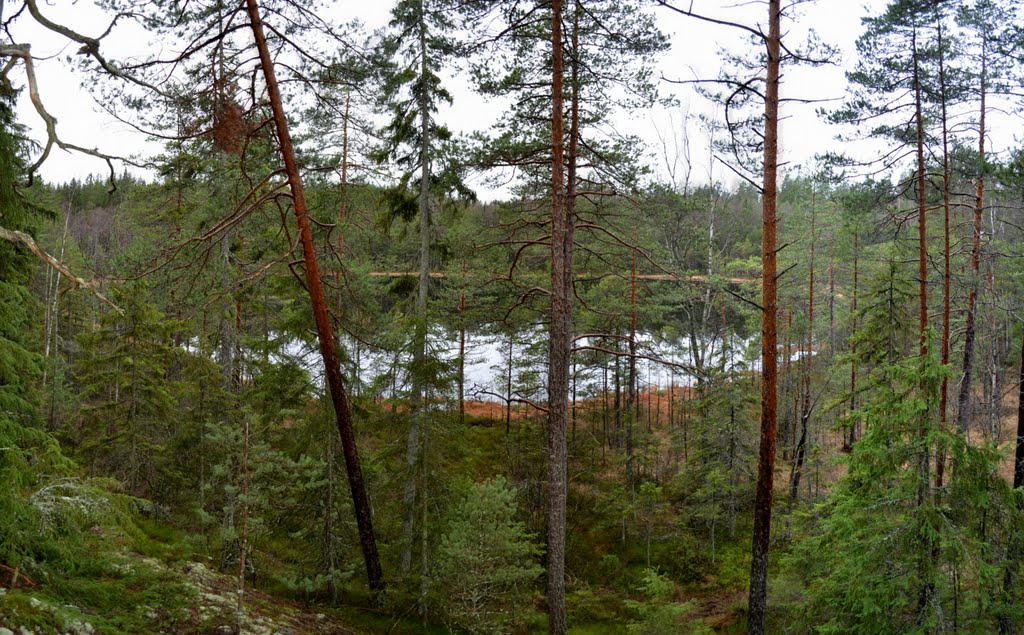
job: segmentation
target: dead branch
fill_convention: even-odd
[[[485,395],[496,397],[508,405],[514,402],[525,404],[545,413],[549,412],[547,408],[527,399],[517,397],[513,397],[509,399],[502,395],[489,391],[483,390],[479,390],[474,393],[474,396]]]
[[[20,231],[0,227],[0,237],[14,243],[21,243],[28,247],[38,258],[73,282],[76,287],[83,287],[88,289],[101,301],[116,311],[119,315],[124,316],[126,312],[110,300],[99,290],[101,282],[95,278],[88,281],[76,276],[71,270],[38,246],[31,236]]]
[[[89,149],[63,141],[58,135],[56,129],[57,121],[45,108],[39,95],[37,82],[29,43],[16,45],[0,46],[0,56],[18,57],[23,61],[29,89],[29,97],[38,114],[45,124],[47,139],[41,154],[35,162],[27,169],[29,186],[33,183],[35,173],[48,157],[51,150],[54,145],[64,150],[77,152],[99,158],[106,162],[109,170],[111,187],[114,186],[116,174],[113,164],[113,160],[118,160],[133,164],[125,158],[104,154],[95,149]]]

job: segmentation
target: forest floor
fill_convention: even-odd
[[[74,635],[160,633],[207,635],[238,633],[245,635],[272,635],[339,634],[356,633],[332,614],[304,608],[302,604],[246,588],[244,613],[240,620],[237,611],[237,577],[216,572],[199,562],[172,559],[166,560],[122,547],[123,536],[101,535],[96,531],[97,539],[91,544],[95,558],[67,572],[57,581],[51,573],[46,584],[24,582],[16,588],[0,588],[0,635],[49,635],[55,633]],[[147,552],[161,551],[159,544],[148,542]],[[167,556],[173,554],[173,546],[169,548],[158,555]]]

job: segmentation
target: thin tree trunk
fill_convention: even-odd
[[[602,414],[602,465],[604,464],[605,450],[608,445],[608,398],[609,394],[608,381],[608,368],[606,362],[603,366]]]
[[[459,359],[458,382],[458,391],[460,423],[464,425],[466,420],[465,411],[465,366],[466,344],[465,309],[465,264],[463,274],[463,288],[460,294],[459,311]]]
[[[792,352],[792,344],[790,336],[792,329],[792,313],[788,310],[784,310],[783,339],[783,355],[781,372],[782,384],[782,399],[784,403],[792,391],[790,377],[790,371]],[[790,460],[791,444],[795,436],[795,432],[790,430],[790,426],[784,418],[778,443],[782,448],[782,457],[784,462]]]
[[[808,435],[808,421],[810,414],[810,384],[805,380],[804,385],[799,391],[803,401],[802,409],[798,412],[796,406],[800,401],[800,397],[794,398],[794,428],[799,421],[794,453],[794,460],[790,478],[788,503],[790,507],[796,502],[799,491],[799,485],[805,460]],[[805,376],[809,376],[809,365],[805,363]]]
[[[250,420],[247,415],[244,419],[243,438],[242,473],[239,542],[239,560],[238,583],[236,610],[236,632],[241,632],[244,616],[245,575],[247,562],[248,540],[248,497],[250,489],[249,453],[250,445]]]
[[[222,385],[226,391],[232,391],[234,386],[233,377],[235,347],[233,340],[233,324],[231,295],[232,289],[230,270],[230,251],[231,233],[227,231],[221,239],[221,254],[222,260],[221,283],[221,291],[224,295],[220,323],[220,350],[219,359],[222,375]]]
[[[572,270],[573,227],[575,218],[579,130],[579,94],[580,88],[579,79],[580,57],[579,38],[579,19],[582,12],[581,0],[575,0],[574,5],[571,39],[570,76],[570,116],[568,138],[568,145],[565,158],[566,165],[565,197],[563,202],[566,221],[566,244],[565,273],[566,297],[570,303],[573,289]],[[572,369],[572,444],[574,456],[576,448],[576,368],[574,363]],[[571,303],[568,318],[571,339]]]
[[[928,273],[927,264],[927,244],[926,221],[927,203],[926,194],[926,166],[924,156],[924,124],[922,110],[922,91],[919,70],[918,52],[915,32],[912,42],[914,63],[913,64],[913,86],[915,98],[915,109],[917,170],[918,236],[919,258],[918,257],[919,293],[920,306],[919,315],[919,346],[922,357],[927,354],[926,332],[928,325],[927,284]]]
[[[326,484],[324,522],[324,551],[328,574],[328,589],[331,599],[332,605],[337,605],[338,591],[336,580],[337,563],[336,559],[334,529],[335,500],[334,495],[334,434],[329,432],[325,448]]]
[[[997,322],[997,299],[995,295],[994,279],[995,275],[994,264],[990,260],[989,265],[987,291],[990,299],[989,308],[989,328],[991,335],[988,360],[989,382],[989,430],[991,439],[998,442],[999,426],[999,416],[1001,409],[1001,385],[998,366],[998,361],[1001,344],[1001,339],[998,335]],[[994,235],[995,230],[994,222],[992,230]]]
[[[835,309],[835,301],[834,248],[834,237],[830,240],[829,257],[829,325],[830,357],[834,360],[836,349]]]
[[[510,432],[513,384],[512,385],[513,371],[513,352],[514,336],[510,331],[509,338],[508,352],[507,359],[507,381],[505,405],[505,432],[507,436]]]
[[[957,427],[960,432],[966,432],[970,425],[970,395],[972,380],[976,331],[977,300],[980,283],[980,262],[982,223],[984,200],[984,183],[986,99],[986,60],[983,37],[982,42],[981,89],[978,147],[979,161],[975,193],[973,237],[970,266],[971,270],[971,278],[965,327],[963,362],[962,368],[963,372],[958,399]]]
[[[57,326],[59,289],[61,278],[60,272],[48,267],[47,271],[46,292],[46,305],[44,343],[44,359],[49,359],[51,348],[56,346],[56,336]],[[63,263],[64,256],[71,212],[71,207],[69,203],[65,207],[65,224],[62,234],[58,262]],[[46,388],[49,367],[46,363],[43,370],[42,387]],[[53,278],[53,284],[51,289],[51,274]]]
[[[853,271],[852,316],[852,325],[850,341],[851,366],[850,387],[850,400],[849,407],[851,415],[857,408],[857,390],[856,386],[857,374],[856,347],[857,325],[858,280],[859,272],[859,228],[855,227],[853,239]],[[851,451],[857,439],[857,421],[854,417],[850,423],[849,438],[847,447]]]
[[[944,367],[949,363],[951,304],[950,298],[951,284],[950,208],[950,175],[948,141],[948,125],[943,33],[943,20],[938,15],[937,25],[939,56],[939,71],[943,153],[943,234],[944,238],[943,299],[943,325],[941,347],[941,362]],[[947,425],[948,377],[944,375],[940,386],[940,425],[944,431]],[[936,461],[936,487],[942,490],[946,458],[946,449],[944,445],[939,449]]]
[[[915,105],[917,172],[917,192],[919,241],[919,294],[920,298],[919,345],[922,364],[928,354],[927,339],[928,318],[927,295],[927,249],[926,216],[927,206],[924,149],[924,124],[922,112],[922,91],[919,68],[920,62],[915,29],[912,38],[913,72],[912,77]],[[919,582],[921,586],[918,601],[918,609],[922,618],[930,605],[934,592],[934,583],[932,578],[935,556],[933,541],[925,536],[926,528],[921,528],[923,538],[919,558]],[[918,487],[916,504],[919,508],[928,502],[931,486],[931,475],[930,450],[928,442],[930,413],[924,412],[921,416],[919,431],[919,444]]]
[[[577,439],[576,435],[577,431],[577,365],[575,360],[572,361],[571,380],[571,451],[574,458],[576,455]]]
[[[236,298],[234,309],[235,320],[234,329],[234,348],[232,374],[232,384],[236,392],[240,391],[244,377],[244,365],[242,341],[243,327],[243,307],[240,299]]]
[[[621,357],[616,355],[614,361],[615,366],[614,383],[614,417],[613,426],[614,428],[612,437],[615,443],[615,447],[620,448],[624,446],[624,441],[622,437],[623,422],[622,413],[621,366]],[[621,343],[616,339],[615,348],[618,353],[621,348]]]
[[[808,427],[811,414],[811,381],[812,361],[814,352],[813,337],[814,299],[814,262],[816,233],[815,228],[816,213],[815,204],[815,193],[812,188],[811,217],[811,234],[808,297],[808,322],[807,347],[804,360],[803,395],[803,406],[800,418],[800,430],[796,450],[795,462],[790,485],[789,502],[791,507],[797,500],[801,475],[805,459],[808,437]]]
[[[630,326],[628,344],[629,355],[628,364],[628,384],[626,394],[625,418],[626,432],[626,462],[627,482],[631,487],[635,478],[633,461],[634,457],[634,426],[638,411],[637,396],[637,389],[636,328],[637,315],[636,308],[636,253],[634,249],[631,254]]]
[[[257,0],[246,0],[247,10],[258,51],[272,111],[281,154],[287,175],[302,246],[307,284],[318,335],[319,345],[345,457],[346,467],[367,575],[369,588],[376,593],[383,590],[384,585],[373,527],[371,510],[364,483],[349,405],[335,348],[335,343],[325,301],[305,194],[269,49],[260,16]]]
[[[762,207],[762,373],[760,439],[757,485],[755,498],[749,607],[748,635],[763,635],[766,631],[768,563],[774,476],[775,449],[777,425],[777,333],[776,224],[780,63],[781,59],[781,0],[769,0],[769,30],[766,40],[767,68],[765,87],[765,108]]]
[[[430,162],[429,93],[422,89],[419,93],[420,137],[419,141],[420,189],[418,200],[420,246],[413,361],[411,407],[412,418],[407,438],[406,459],[407,474],[403,494],[403,520],[400,539],[402,545],[400,572],[405,576],[411,571],[417,484],[422,451],[421,432],[425,421],[426,399],[423,371],[427,354],[426,347],[428,333],[427,314],[427,303],[429,291],[430,239],[429,231],[430,223],[429,190]],[[422,0],[419,4],[420,17],[418,38],[420,58],[420,77],[428,77],[425,9]]]

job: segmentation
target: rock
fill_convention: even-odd
[[[69,635],[92,635],[96,632],[94,628],[89,622],[74,621],[69,628]]]

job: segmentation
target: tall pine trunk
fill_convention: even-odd
[[[549,350],[548,395],[549,422],[548,429],[547,592],[550,633],[563,635],[568,631],[565,601],[565,542],[567,486],[567,448],[568,384],[571,335],[572,236],[566,202],[565,184],[563,98],[562,0],[552,0],[551,31],[552,61],[552,123],[551,127],[552,173],[551,203],[552,208],[551,251],[551,304]]]
[[[925,137],[922,110],[922,93],[919,52],[917,41],[917,32],[915,27],[912,38],[913,73],[912,77],[915,106],[916,152],[917,164],[916,185],[918,210],[919,292],[920,305],[919,328],[919,350],[922,366],[928,353],[927,335],[928,321],[927,290],[927,250],[926,213],[927,209],[924,146]],[[918,596],[918,610],[922,617],[930,605],[934,592],[932,573],[935,557],[934,543],[930,537],[930,528],[923,526],[928,520],[922,520],[921,533],[921,550],[919,554],[918,572],[920,588]],[[922,412],[918,435],[919,450],[918,463],[918,485],[915,504],[919,508],[928,505],[931,491],[929,431],[931,412]]]
[[[939,55],[939,71],[943,154],[943,235],[944,239],[943,264],[943,325],[941,345],[941,362],[944,367],[949,363],[951,303],[950,297],[951,285],[950,205],[950,177],[948,139],[948,126],[945,65],[942,20],[940,15],[937,20]],[[944,431],[947,423],[948,386],[948,377],[943,376],[940,389],[940,418],[941,425]],[[946,448],[939,449],[939,455],[936,460],[936,487],[942,489],[946,459]]]
[[[760,441],[758,471],[754,512],[748,631],[748,635],[763,635],[766,631],[768,559],[773,491],[777,422],[777,332],[776,319],[777,307],[776,248],[779,98],[781,39],[780,23],[781,15],[781,0],[769,0],[769,31],[766,39],[767,69],[765,85],[764,157],[763,162],[762,209],[762,371]]]

